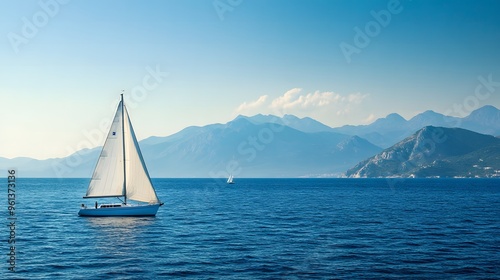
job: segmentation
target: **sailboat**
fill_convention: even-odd
[[[234,178],[232,174],[231,173],[227,181],[227,184],[234,184],[233,179]]]
[[[78,215],[82,216],[155,216],[160,206],[163,205],[158,198],[149,175],[138,144],[130,119],[121,94],[121,100],[116,111],[113,122],[111,126],[87,190],[86,194],[83,198],[87,199],[108,198],[114,197],[119,199],[122,203],[102,204],[97,204],[88,206],[83,203]],[[129,202],[134,200],[135,204]]]

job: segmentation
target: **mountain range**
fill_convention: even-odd
[[[151,177],[226,177],[232,174],[236,177],[335,177],[342,176],[349,169],[368,158],[378,155],[385,148],[389,148],[426,126],[447,127],[458,127],[486,134],[500,136],[500,110],[492,106],[486,106],[473,111],[468,117],[460,118],[447,116],[431,111],[426,111],[408,120],[395,113],[374,121],[371,125],[346,126],[335,128],[330,127],[309,117],[301,118],[291,115],[280,117],[271,115],[239,116],[225,124],[212,124],[200,127],[192,126],[166,137],[150,137],[139,142]],[[79,151],[67,157],[42,160],[23,158],[6,159],[0,157],[0,169],[17,168],[21,177],[90,177],[100,152],[99,148]]]
[[[346,172],[346,176],[355,178],[364,177],[500,177],[500,138],[474,132],[459,128],[451,128],[426,126],[402,141],[376,155],[361,162]]]
[[[213,125],[206,127],[190,127],[170,137],[144,140],[142,149],[152,175],[163,177],[226,177],[230,174],[241,177],[279,177],[322,176],[326,174],[339,174],[353,164],[362,159],[377,153],[382,149],[356,136],[350,136],[332,132],[318,132],[308,133],[283,125],[271,125],[267,123],[254,123],[243,117],[239,117],[226,124]]]
[[[393,145],[414,133],[425,126],[452,127],[462,128],[484,134],[500,136],[500,110],[493,106],[487,105],[471,112],[469,115],[463,118],[448,116],[429,110],[419,114],[408,120],[396,113],[390,114],[384,118],[378,119],[370,125],[362,125],[356,126],[348,125],[333,129],[333,131],[350,135],[357,135],[368,140],[370,142],[383,148],[387,148]]]

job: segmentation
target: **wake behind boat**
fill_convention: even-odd
[[[86,194],[83,198],[110,198],[114,197],[120,199],[122,203],[104,204],[99,204],[95,201],[95,205],[89,206],[83,204],[78,214],[81,216],[93,216],[97,217],[110,216],[155,216],[160,206],[163,205],[159,200],[156,194],[145,164],[126,108],[124,103],[122,94],[115,116],[99,158]],[[130,204],[129,201],[135,201],[139,204]]]

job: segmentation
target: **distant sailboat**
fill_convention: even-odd
[[[228,179],[227,182],[227,184],[234,184],[233,179],[234,178],[232,174],[231,174]]]
[[[121,200],[121,203],[105,204],[100,205],[96,202],[94,207],[93,205],[88,207],[83,204],[78,214],[81,216],[155,216],[160,206],[163,205],[159,200],[154,189],[139,147],[126,107],[125,107],[122,94],[114,119],[99,158],[86,194],[83,198],[106,198],[115,197]],[[141,204],[128,204],[130,200],[144,203]]]

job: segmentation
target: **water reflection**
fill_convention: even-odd
[[[140,230],[152,224],[156,218],[154,217],[82,217],[87,222],[90,227],[101,230],[106,231],[112,230],[113,231],[120,231],[124,233]]]
[[[106,255],[107,257],[120,256],[120,258],[127,257],[134,257],[137,255],[136,250],[144,246],[144,242],[148,237],[148,231],[154,223],[156,218],[152,217],[91,217],[84,218],[86,225],[90,228],[89,232],[93,237],[95,249]]]

